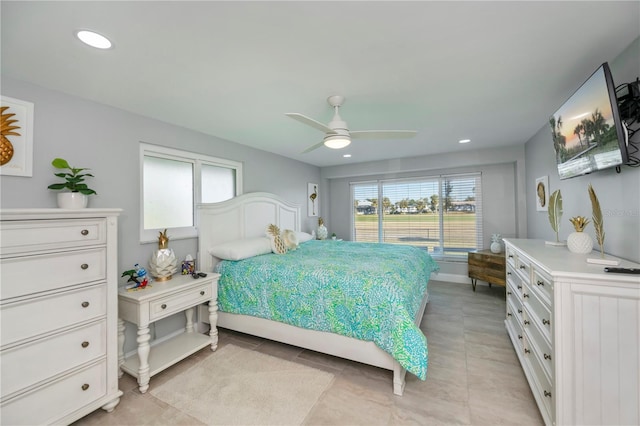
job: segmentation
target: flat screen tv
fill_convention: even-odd
[[[549,119],[560,179],[566,179],[613,167],[617,167],[628,162],[628,132],[619,114],[615,88],[608,64],[604,62]]]

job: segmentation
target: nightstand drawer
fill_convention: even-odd
[[[81,246],[106,244],[106,219],[84,219],[84,220],[18,221],[7,221],[1,223],[0,228],[2,238],[1,255],[65,248],[75,248]]]
[[[195,305],[209,301],[212,297],[211,290],[211,283],[207,283],[193,288],[187,291],[183,291],[179,293],[158,299],[150,302],[150,307],[149,311],[150,315],[150,320],[154,321],[184,310]]]
[[[106,279],[106,248],[93,249],[64,252],[55,254],[31,256],[16,258],[6,258],[1,260],[1,298],[5,300],[15,297]]]
[[[17,397],[2,404],[0,423],[6,425],[28,425],[56,423],[59,418],[70,414],[77,409],[94,401],[106,394],[106,363],[104,361],[79,371],[71,376],[66,376],[61,380],[42,387],[32,392]]]
[[[2,395],[6,396],[32,385],[96,359],[106,355],[106,321],[99,322],[52,336],[2,352],[2,362],[15,367],[2,369],[1,380]]]
[[[28,299],[9,304],[4,304],[0,307],[1,331],[0,337],[1,341],[0,348],[4,348],[8,345],[78,323],[85,322],[102,317],[106,315],[107,291],[105,283],[84,288],[73,290],[35,299]]]

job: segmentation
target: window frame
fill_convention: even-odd
[[[460,178],[473,178],[478,179],[480,188],[476,195],[475,211],[476,215],[476,250],[480,250],[484,247],[483,236],[482,197],[482,172],[476,171],[474,172],[468,172],[416,177],[381,179],[350,182],[350,205],[352,209],[356,202],[354,189],[356,186],[377,185],[378,201],[378,243],[384,243],[384,215],[381,211],[381,205],[384,195],[384,185],[388,184],[430,181],[438,181],[438,196],[442,194],[445,181]],[[466,262],[466,256],[440,253],[430,253],[431,256],[440,260]],[[355,242],[355,215],[353,210],[351,210],[350,217],[350,226],[351,240]],[[440,234],[444,240],[444,224],[443,219],[444,211],[438,209],[438,222],[440,229]]]
[[[213,166],[233,169],[235,173],[235,196],[241,195],[243,190],[243,163],[240,162],[172,148],[140,142],[139,153],[140,193],[139,200],[140,218],[139,216],[140,243],[148,243],[157,242],[158,233],[165,229],[145,229],[144,224],[144,157],[153,157],[190,163],[193,165],[193,211],[192,226],[168,228],[168,233],[172,240],[194,238],[198,237],[196,211],[197,205],[202,204],[202,195],[201,168],[203,164]]]

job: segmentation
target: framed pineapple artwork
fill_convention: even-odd
[[[5,96],[1,96],[1,101],[0,108],[1,112],[0,161],[0,175],[13,176],[32,177],[33,161],[33,134],[34,104],[30,102],[20,100]]]
[[[319,210],[319,197],[318,184],[314,183],[308,183],[308,191],[307,195],[308,207],[308,215],[313,217],[318,216]]]

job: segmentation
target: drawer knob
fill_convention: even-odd
[[[90,303],[91,302],[85,301],[81,303],[81,305],[84,309],[85,308],[89,307]]]
[[[161,307],[162,309],[166,309],[167,307],[167,305],[166,304],[162,304]]]
[[[523,310],[519,309],[517,310],[520,315],[522,312],[522,311]]]
[[[200,295],[202,296],[205,295],[205,291],[200,291]]]
[[[521,335],[516,336],[519,338],[517,339],[521,339],[520,340],[524,337]]]
[[[90,233],[89,232],[87,229],[83,229],[81,232],[81,235],[86,236]]]
[[[85,263],[81,265],[81,269],[85,270],[88,269],[89,265]]]
[[[525,268],[526,270],[526,266],[524,265],[520,265],[519,268],[524,270]]]
[[[507,291],[507,295],[511,295],[512,293],[509,291]]]
[[[83,384],[81,388],[82,388],[83,391],[85,391],[89,389],[90,385],[85,383],[86,384]]]
[[[507,257],[512,259],[513,257],[513,255],[509,254],[511,255],[507,255],[509,256]]]
[[[546,397],[550,397],[552,396],[551,392],[547,392],[549,391],[544,390],[544,396]]]
[[[549,355],[545,353],[544,355],[544,359],[551,360],[551,355]]]
[[[537,280],[536,284],[539,286],[544,286],[544,282],[540,280]]]
[[[508,312],[507,311],[507,316],[511,317],[512,315],[512,313]]]
[[[531,324],[530,323],[530,321],[526,320],[524,320],[524,324],[527,325]]]
[[[543,318],[542,321],[543,325],[547,325],[549,324],[550,326],[550,320],[547,320]]]
[[[529,349],[525,348],[524,351],[525,354],[529,354],[531,351]]]
[[[81,344],[81,345],[83,348],[87,348],[89,346],[89,342],[87,341],[83,341]]]
[[[517,287],[518,290],[522,289],[522,287],[523,286],[519,285]]]
[[[511,276],[511,272],[507,272],[507,275],[510,276]]]
[[[525,293],[523,293],[523,298],[528,298],[531,296],[529,294]]]

